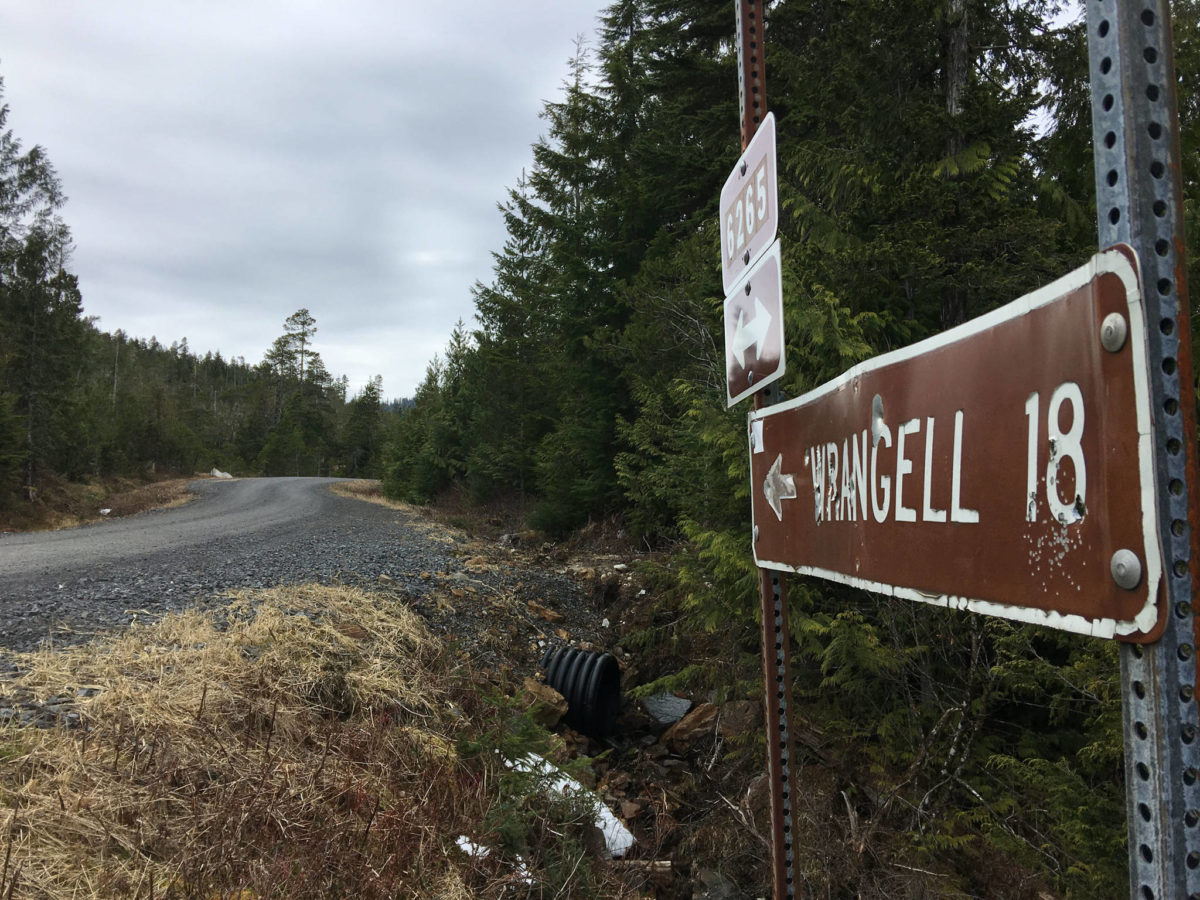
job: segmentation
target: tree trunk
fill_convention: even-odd
[[[945,72],[946,76],[946,109],[950,119],[946,148],[946,158],[953,159],[963,152],[964,142],[957,121],[963,111],[963,98],[968,83],[970,58],[968,17],[965,0],[948,0],[948,6],[944,41],[946,48]],[[956,278],[961,261],[953,251],[948,258],[952,270],[949,274],[949,284],[942,290],[941,325],[944,330],[962,323],[966,319],[965,298]],[[957,229],[962,226],[962,217],[958,199],[956,197],[950,225]],[[956,175],[948,175],[952,181]]]

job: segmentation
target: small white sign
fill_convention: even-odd
[[[786,368],[783,329],[783,304],[780,244],[777,240],[749,269],[736,284],[724,303],[724,325],[727,380],[727,404],[731,406],[781,378]]]
[[[772,244],[778,229],[777,164],[774,114],[768,112],[751,142],[725,182],[720,199],[723,290],[728,294],[732,287]]]

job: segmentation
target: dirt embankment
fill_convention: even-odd
[[[149,480],[125,477],[98,478],[75,482],[56,478],[24,491],[27,496],[12,502],[8,509],[0,508],[0,533],[50,530],[74,527],[107,518],[117,518],[132,515],[152,509],[170,508],[187,502],[192,498],[187,486],[201,476],[157,478]]]

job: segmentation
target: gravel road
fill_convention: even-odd
[[[155,616],[172,609],[215,602],[228,590],[313,581],[375,581],[383,574],[418,595],[427,591],[429,582],[421,574],[451,569],[454,547],[433,538],[414,515],[330,493],[331,478],[266,478],[198,481],[190,487],[199,498],[187,505],[62,531],[0,536],[0,647],[27,651],[49,636],[62,640],[127,623],[135,614]]]

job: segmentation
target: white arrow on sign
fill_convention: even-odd
[[[782,501],[796,498],[797,494],[794,482],[794,475],[781,473],[782,460],[782,454],[780,453],[770,468],[763,485],[763,492],[765,497],[778,519],[782,522]]]
[[[780,379],[785,371],[784,325],[781,253],[777,239],[735,285],[723,302],[724,357],[728,406],[734,404]]]
[[[745,310],[739,310],[739,317],[732,343],[732,351],[738,358],[743,369],[746,368],[745,357],[745,351],[754,345],[756,358],[761,350],[772,321],[771,315],[757,295],[754,299],[755,315],[748,324],[745,319]]]

